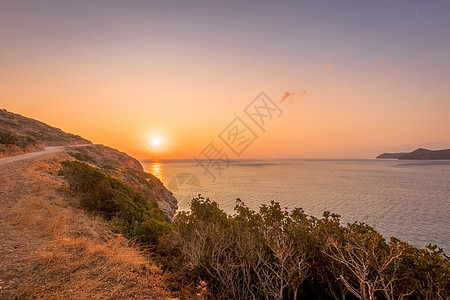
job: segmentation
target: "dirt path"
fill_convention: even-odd
[[[47,147],[40,151],[29,153],[18,155],[17,156],[5,157],[0,158],[0,166],[3,165],[14,162],[31,158],[35,158],[39,156],[51,153],[53,153],[61,151],[66,148],[63,146],[58,146],[56,147]]]
[[[11,213],[14,207],[22,200],[31,195],[35,182],[27,176],[27,170],[33,163],[34,159],[43,155],[47,155],[60,150],[54,148],[9,158],[4,158],[0,159],[0,299],[12,299],[10,292],[20,283],[18,281],[22,276],[27,266],[29,261],[37,249],[41,248],[46,241],[45,239],[38,239],[31,234],[26,232],[17,230],[13,224],[13,217]]]
[[[14,162],[15,162],[32,158],[36,158],[43,155],[48,154],[60,152],[64,150],[65,149],[72,147],[77,147],[92,146],[92,144],[84,144],[80,145],[60,146],[49,147],[46,147],[42,150],[35,152],[18,155],[17,156],[5,157],[0,158],[0,166]],[[0,171],[1,173],[1,168]]]
[[[11,292],[20,284],[19,280],[22,278],[31,258],[35,256],[35,252],[49,242],[49,238],[44,238],[26,230],[22,230],[17,226],[14,214],[15,207],[22,202],[36,196],[40,184],[39,179],[31,175],[30,170],[35,164],[37,160],[46,159],[51,157],[56,153],[61,152],[68,147],[73,146],[59,146],[55,147],[47,147],[40,151],[9,157],[0,158],[0,299],[13,299]]]

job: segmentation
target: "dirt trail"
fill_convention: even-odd
[[[5,157],[0,158],[0,166],[10,163],[32,158],[34,158],[47,154],[53,153],[60,152],[67,148],[74,147],[92,146],[92,144],[83,144],[81,145],[59,146],[50,147],[46,147],[42,150],[35,152],[18,155],[17,156]],[[1,168],[0,171],[1,173]]]
[[[67,148],[72,146],[59,146],[55,147],[47,147],[40,151],[9,157],[0,158],[0,299],[9,299],[12,297],[10,292],[20,284],[19,279],[22,278],[31,258],[35,257],[35,252],[49,242],[49,238],[38,236],[34,233],[26,230],[22,230],[15,219],[14,211],[17,206],[31,198],[38,196],[38,192],[42,185],[38,178],[35,177],[30,170],[35,168],[37,161],[44,161]]]
[[[11,213],[14,207],[22,200],[32,194],[33,185],[37,183],[27,176],[27,170],[33,163],[35,158],[45,155],[50,155],[55,152],[60,150],[53,148],[37,152],[13,157],[0,159],[0,299],[9,299],[11,295],[10,292],[19,284],[18,280],[22,277],[23,273],[37,249],[41,248],[43,244],[47,242],[45,239],[37,238],[31,234],[17,229],[14,225],[13,218]]]
[[[59,146],[55,147],[47,147],[40,151],[29,153],[18,155],[17,156],[5,157],[0,158],[0,166],[6,164],[26,159],[33,158],[43,155],[51,153],[53,153],[61,151],[66,147],[63,146]]]

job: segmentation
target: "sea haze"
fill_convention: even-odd
[[[374,227],[388,239],[393,236],[419,247],[424,247],[431,242],[445,249],[446,254],[450,253],[450,161],[346,160],[235,160],[214,180],[193,160],[172,160],[174,161],[143,162],[144,168],[162,180],[169,189],[173,191],[179,202],[179,210],[188,210],[190,198],[199,193],[216,201],[227,212],[232,214],[236,198],[240,198],[248,206],[253,209],[258,209],[261,204],[267,204],[274,200],[289,209],[300,207],[308,214],[318,217],[326,210],[340,214],[343,223],[358,221],[365,222]]]

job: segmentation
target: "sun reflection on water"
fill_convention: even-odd
[[[164,183],[163,172],[162,164],[158,162],[154,162],[150,164],[150,173],[156,177]]]

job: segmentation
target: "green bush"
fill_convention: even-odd
[[[37,141],[33,138],[28,136],[19,136],[9,132],[0,131],[0,144],[4,144],[15,145],[21,147],[25,147],[31,144],[35,144],[36,142]]]
[[[80,161],[87,162],[95,163],[95,161],[92,157],[85,153],[81,152],[69,152],[67,153],[76,159]]]
[[[143,196],[119,180],[103,173],[99,170],[81,162],[75,161],[65,161],[61,163],[63,168],[63,174],[68,181],[71,189],[82,196],[80,204],[89,211],[100,214],[107,220],[111,221],[117,231],[119,231],[131,238],[135,238],[139,241],[154,246],[158,246],[160,236],[171,233],[171,220],[158,207],[156,203],[150,202]]]
[[[0,132],[0,143],[3,144],[14,144],[14,145],[20,142],[21,141],[19,137],[16,135],[6,132]]]

